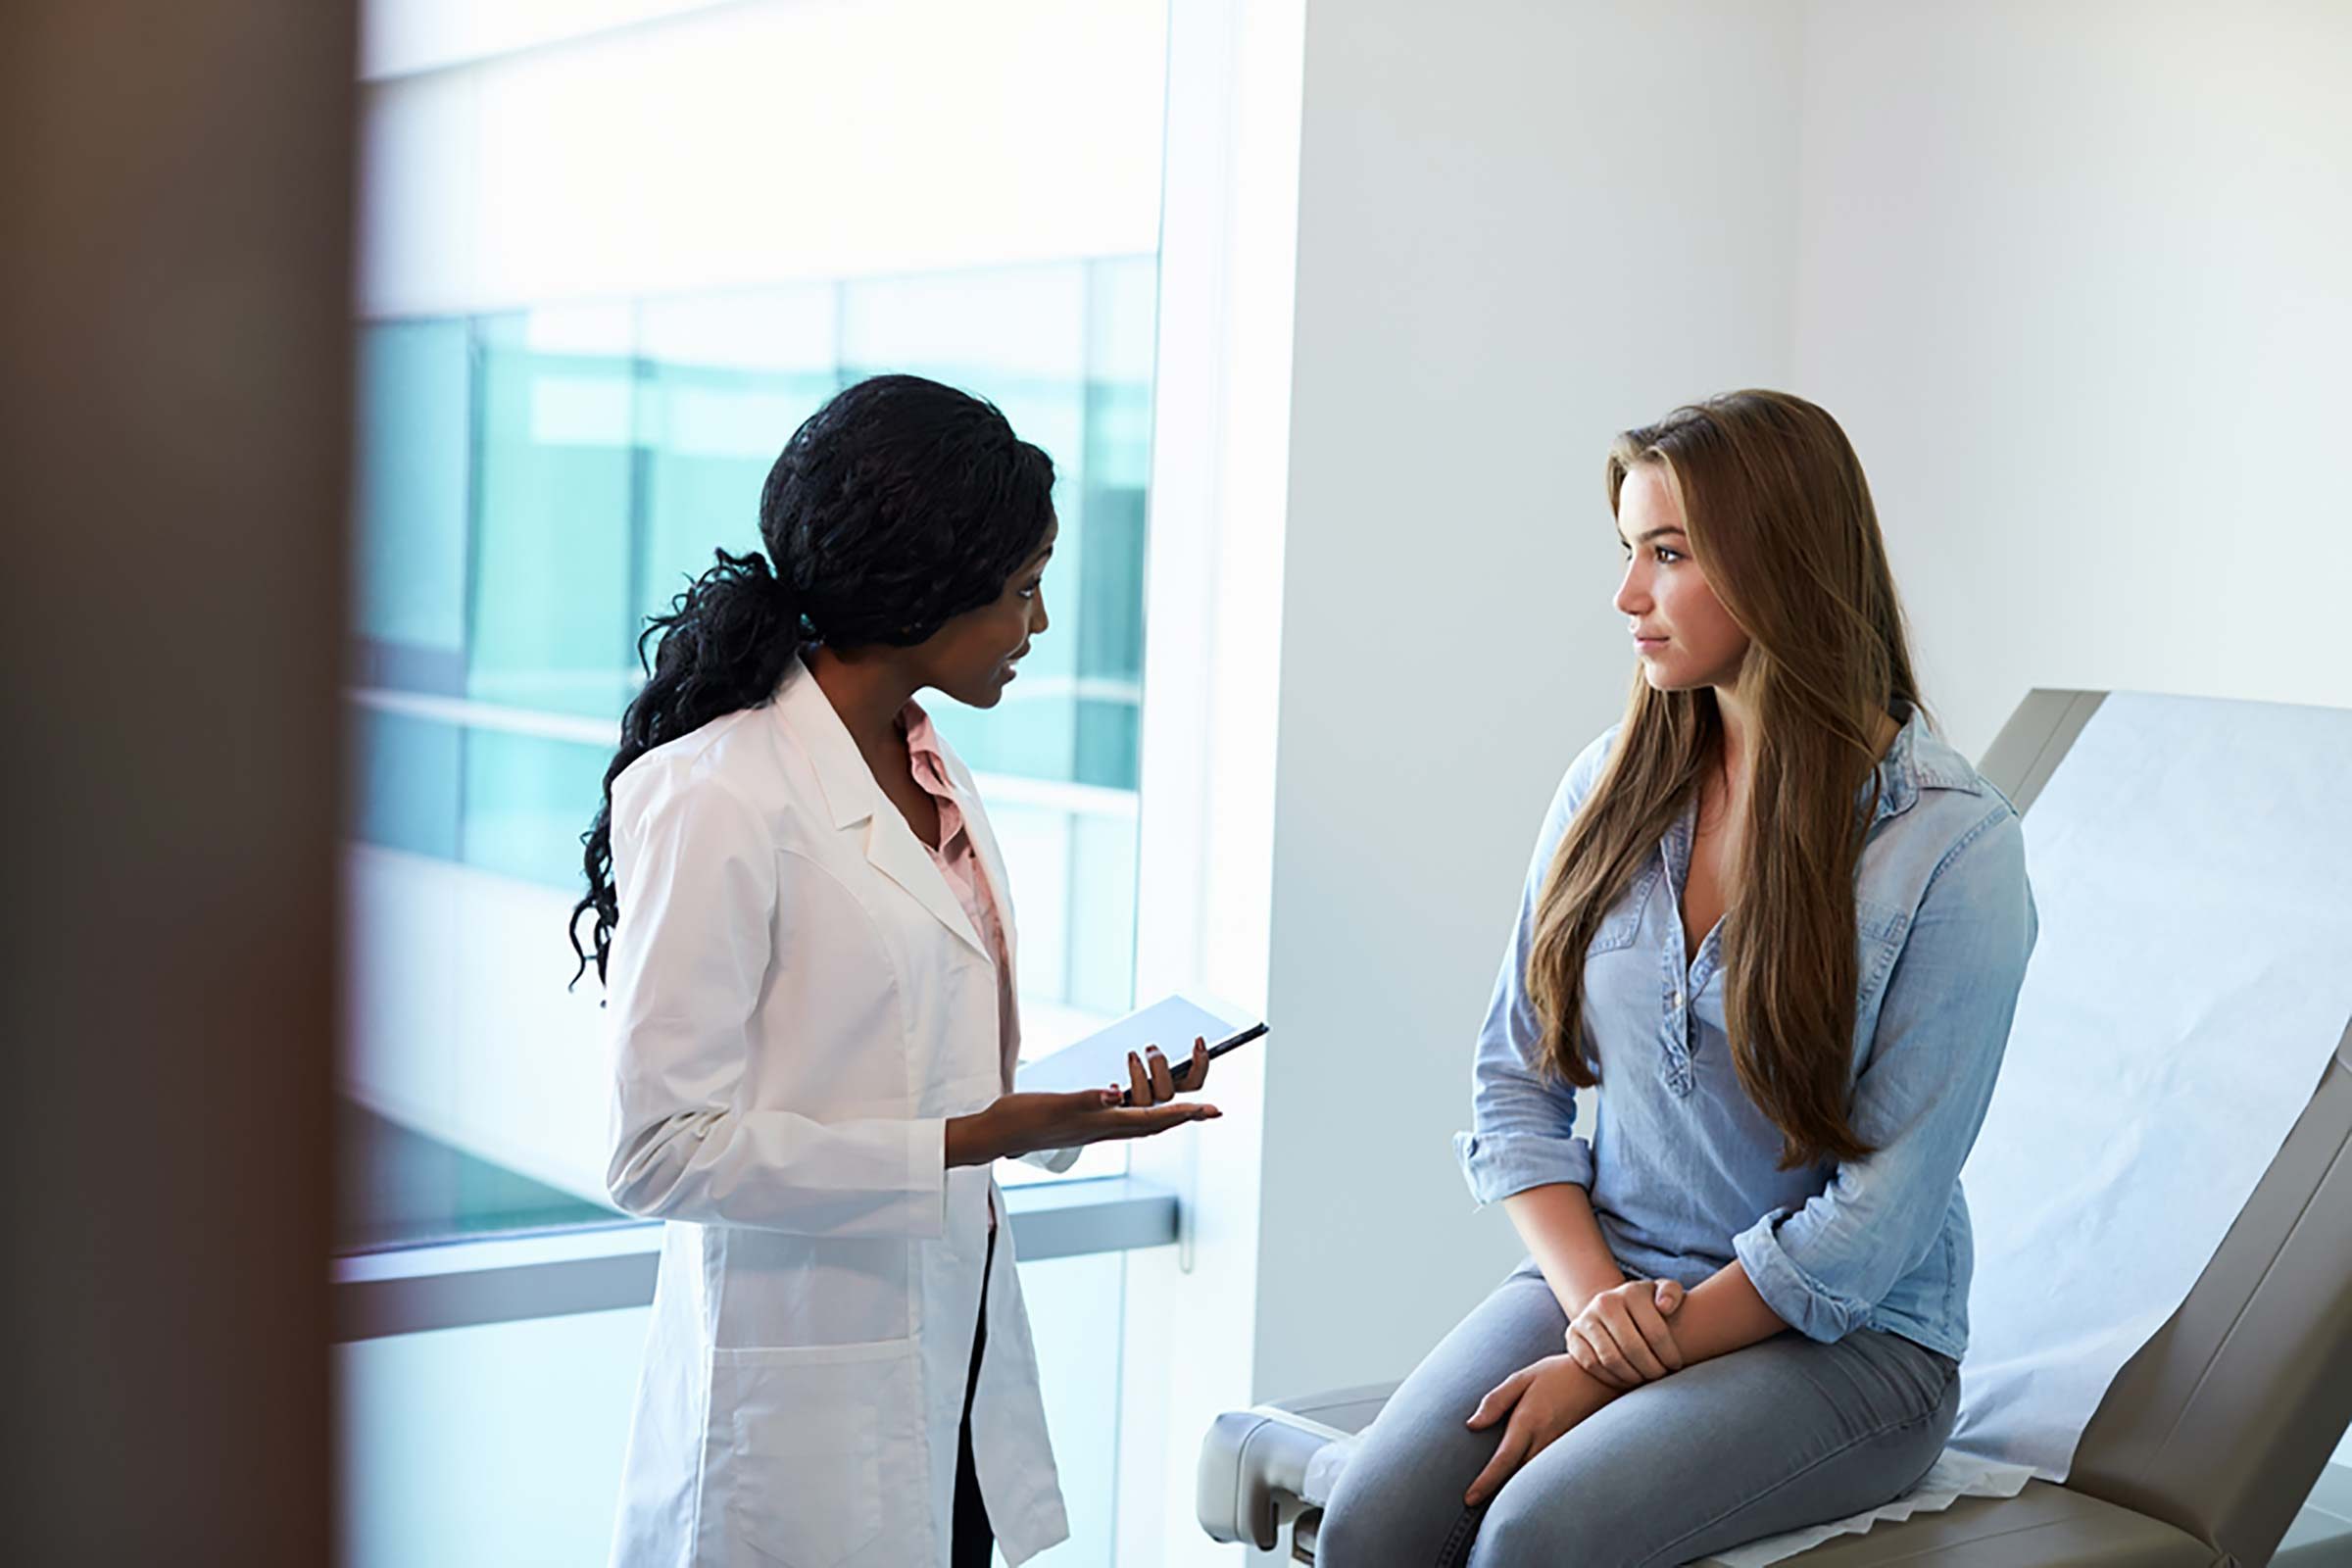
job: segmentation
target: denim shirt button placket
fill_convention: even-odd
[[[1689,812],[1670,826],[1660,849],[1665,863],[1659,895],[1676,917],[1671,923],[1677,935],[1661,952],[1661,975],[1666,1003],[1661,1032],[1665,1057],[1662,1079],[1677,1098],[1688,1097],[1694,1086],[1690,1046],[1683,961],[1682,914],[1678,890],[1682,881],[1680,866],[1689,853]]]

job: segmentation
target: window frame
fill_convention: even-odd
[[[547,1232],[510,1234],[344,1254],[332,1259],[331,1344],[643,1306],[651,1302],[666,1225],[660,1221],[617,1218],[613,1222]],[[1173,1190],[1146,1179],[1122,1176],[1026,1184],[1003,1189],[1017,1258],[1024,1262],[1169,1246],[1178,1240],[1178,1200]]]

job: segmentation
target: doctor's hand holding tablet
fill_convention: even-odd
[[[948,1130],[950,1163],[960,1163],[957,1148],[968,1150],[971,1162],[1102,1141],[1148,1136],[1190,1121],[1214,1119],[1222,1114],[1212,1103],[1173,1103],[1176,1097],[1204,1089],[1211,1061],[1266,1034],[1263,1022],[1243,1022],[1238,1008],[1181,992],[1114,1022],[1054,1054],[1019,1066],[1015,1093],[1004,1096],[961,1131],[953,1123]],[[1172,1064],[1157,1042],[1190,1036],[1194,1042],[1188,1057]]]
[[[985,402],[920,377],[891,375],[840,391],[794,432],[761,488],[759,551],[718,557],[647,630],[657,648],[605,777],[605,801],[584,840],[589,948],[574,947],[608,988],[613,1091],[608,1190],[622,1210],[667,1222],[612,1556],[615,1565],[987,1565],[997,1544],[1018,1562],[1067,1536],[1023,1302],[994,1159],[1012,1155],[1063,1170],[1086,1143],[1150,1136],[1219,1112],[1178,1093],[1203,1084],[1208,1057],[1250,1032],[1175,998],[1020,1070],[1015,920],[1006,870],[972,777],[914,697],[932,689],[977,709],[995,708],[1047,618],[1042,581],[1056,539],[1053,462]],[[1152,1047],[1197,1041],[1178,1068]]]
[[[1130,1054],[1129,1086],[1066,1092],[1027,1091],[1004,1095],[982,1112],[951,1120],[946,1129],[947,1162],[952,1165],[973,1164],[1100,1142],[1147,1137],[1193,1121],[1216,1119],[1222,1111],[1207,1102],[1175,1103],[1176,1095],[1203,1088],[1209,1059],[1205,1040],[1197,1039],[1194,1053],[1180,1074],[1173,1073],[1155,1044],[1141,1056]],[[1181,1092],[1172,1081],[1180,1075],[1186,1080]]]

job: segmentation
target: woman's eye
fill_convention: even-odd
[[[1654,559],[1661,564],[1670,564],[1685,558],[1680,553],[1665,547],[1654,547]]]

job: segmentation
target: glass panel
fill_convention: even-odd
[[[646,448],[642,469],[644,517],[637,567],[639,618],[667,611],[679,590],[710,567],[718,547],[738,554],[759,549],[758,509],[761,485],[785,439],[841,385],[835,340],[838,289],[829,285],[647,302],[641,309],[640,436]]]
[[[365,707],[354,707],[350,713],[354,835],[363,842],[444,859],[456,859],[459,848],[462,732],[451,724]]]
[[[1134,992],[1135,916],[1138,856],[1138,826],[1136,817],[1084,814],[1072,817],[1071,876],[1067,899],[1070,908],[1087,911],[1089,917],[1072,923],[1068,951],[1067,995],[1072,1005],[1114,1017],[1130,1008]],[[1189,1042],[1161,1042],[1171,1059],[1181,1059]]]
[[[334,1348],[340,1425],[341,1563],[347,1568],[510,1568],[518,1564],[600,1564],[607,1561],[648,1309],[636,1308],[364,1341]]]
[[[602,798],[602,776],[612,756],[611,746],[475,727],[466,734],[463,858],[471,865],[576,894],[585,887],[581,839]]]
[[[358,1342],[334,1349],[342,1421],[343,1562],[350,1568],[505,1568],[523,1563],[602,1563],[607,1556],[649,1312],[635,1308]],[[1096,1568],[1113,1557],[1118,1376],[1124,1254],[1115,1252],[1018,1264],[1038,1351],[1042,1395],[1072,1533],[1068,1542],[1031,1560],[1048,1568]]]
[[[335,1132],[339,1178],[338,1250],[358,1251],[435,1243],[487,1234],[617,1223],[613,1211],[467,1154],[346,1100],[337,1099]]]
[[[527,710],[616,716],[634,684],[628,577],[636,461],[632,317],[623,309],[532,312],[487,318],[482,322],[475,540],[478,574],[473,600],[468,693],[481,701]]]
[[[463,319],[376,323],[360,332],[357,371],[355,629],[369,641],[452,656],[464,653],[467,509],[471,439],[469,339]]]

